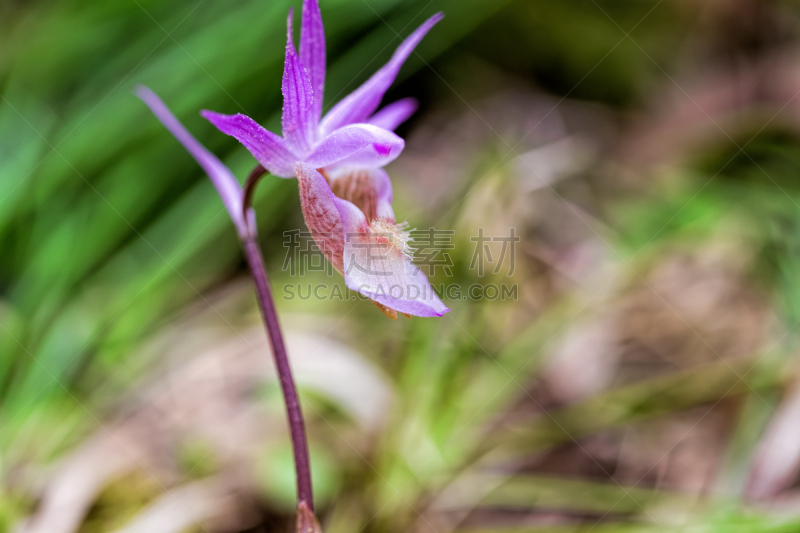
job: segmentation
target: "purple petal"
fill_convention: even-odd
[[[400,154],[404,147],[404,141],[394,133],[368,124],[354,124],[338,129],[326,137],[317,147],[313,154],[304,160],[315,168],[321,168],[335,164],[343,164],[357,166],[380,167],[392,161]]]
[[[323,99],[326,70],[326,48],[324,28],[319,7],[318,0],[304,0],[302,15],[302,21],[300,45],[300,61],[306,68],[310,77],[314,97],[312,108],[314,124],[316,126],[320,119]]]
[[[282,91],[284,99],[282,122],[283,137],[288,146],[295,153],[305,155],[309,152],[312,145],[317,127],[317,122],[313,117],[312,108],[314,97],[310,78],[295,49],[292,37],[292,24],[293,10],[290,9],[287,22],[287,39],[285,63],[282,85]]]
[[[202,111],[201,115],[208,120],[222,132],[235,138],[247,148],[261,165],[271,173],[277,176],[286,178],[294,176],[294,164],[295,158],[286,147],[283,139],[277,135],[263,128],[250,118],[242,114],[226,115],[210,111]]]
[[[357,274],[348,274],[348,256],[349,250],[347,242],[345,248],[345,283],[348,288],[355,290],[375,301],[398,312],[421,317],[433,317],[442,316],[450,310],[434,292],[425,274],[408,260],[395,260],[393,264],[388,261],[384,263],[384,267],[388,267],[389,272],[396,268],[396,273],[374,277],[366,276],[355,267],[351,269]]]
[[[218,192],[240,235],[246,235],[250,233],[247,222],[244,217],[242,206],[243,194],[241,187],[232,173],[223,163],[196,140],[177,119],[155,93],[145,86],[137,86],[136,94],[151,110],[162,123],[190,153],[207,174]]]
[[[418,106],[416,99],[412,98],[406,98],[387,105],[369,118],[368,123],[393,132],[398,126],[404,122],[417,110]]]
[[[332,131],[345,125],[366,121],[378,107],[384,95],[395,79],[401,67],[407,58],[428,31],[439,21],[443,18],[443,13],[437,13],[423,24],[398,47],[390,61],[360,87],[335,105],[322,121],[321,125],[323,133]]]

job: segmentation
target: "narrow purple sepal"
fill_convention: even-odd
[[[300,46],[300,60],[307,70],[310,79],[314,97],[312,107],[313,126],[316,128],[320,120],[323,101],[324,87],[326,72],[326,44],[322,17],[317,0],[304,0],[303,7]]]
[[[381,109],[369,118],[368,123],[393,132],[397,127],[408,119],[418,109],[418,103],[415,98],[409,97],[397,101],[387,105]]]
[[[321,129],[324,134],[348,124],[363,122],[378,108],[385,93],[394,81],[402,65],[421,40],[432,27],[444,17],[443,13],[437,13],[425,22],[398,47],[390,61],[379,70],[361,86],[334,106],[321,122]]]
[[[287,22],[287,40],[284,71],[282,85],[282,91],[284,99],[282,119],[283,137],[288,148],[297,155],[305,155],[309,152],[316,135],[317,122],[313,117],[313,109],[314,95],[310,78],[295,49],[292,37],[292,26],[293,10],[290,9]]]
[[[231,171],[215,156],[204,147],[191,135],[153,91],[144,86],[138,86],[134,92],[150,109],[156,117],[174,136],[186,149],[204,170],[217,190],[239,234],[243,236],[255,234],[255,224],[251,212],[246,220],[242,207],[243,195],[241,187]]]
[[[295,159],[286,146],[283,139],[279,136],[267,130],[245,115],[240,114],[232,115],[227,115],[205,110],[200,113],[222,132],[235,138],[244,145],[265,169],[276,176],[285,178],[294,177],[294,165]]]

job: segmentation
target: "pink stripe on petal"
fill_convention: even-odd
[[[373,143],[373,147],[377,154],[381,157],[386,157],[390,155],[392,150],[392,145],[385,144],[379,143]]]

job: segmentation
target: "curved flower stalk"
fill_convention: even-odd
[[[440,13],[431,17],[401,43],[390,60],[359,88],[336,104],[325,116],[321,117],[325,75],[325,37],[318,0],[304,0],[299,55],[292,40],[292,10],[288,18],[287,44],[282,89],[284,100],[282,119],[282,137],[267,130],[245,115],[225,115],[205,110],[201,114],[223,132],[239,140],[252,154],[265,170],[278,177],[298,177],[305,222],[326,257],[345,278],[346,285],[371,299],[389,318],[396,318],[398,313],[420,316],[440,316],[449,311],[433,291],[426,277],[411,261],[410,236],[405,223],[397,225],[393,210],[391,181],[382,167],[397,157],[404,147],[404,141],[392,131],[416,110],[416,101],[404,98],[377,111],[385,93],[394,81],[403,63],[426,34],[444,16]],[[344,217],[343,212],[356,214],[346,204],[360,213],[360,217]]]
[[[139,86],[136,91],[137,96],[144,101],[155,115],[187,150],[205,171],[217,190],[238,232],[255,284],[258,303],[270,340],[276,367],[286,406],[293,449],[297,482],[298,514],[298,529],[303,526],[303,531],[319,531],[319,527],[308,529],[316,522],[313,516],[313,497],[308,448],[301,408],[288,360],[260,248],[258,244],[254,210],[250,207],[245,208],[243,190],[229,169],[195,139],[174,116],[156,94],[144,86]]]

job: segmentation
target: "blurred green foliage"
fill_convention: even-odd
[[[0,286],[3,294],[0,375],[5,423],[23,420],[48,402],[69,402],[72,395],[92,405],[94,391],[121,363],[137,366],[130,349],[154,326],[241,267],[233,231],[204,175],[130,92],[140,82],[152,87],[197,136],[241,177],[249,171],[250,157],[229,139],[216,133],[196,113],[201,109],[248,113],[274,129],[278,125],[284,24],[289,2],[135,2],[5,2],[0,19],[0,79],[3,97],[0,113],[0,148],[4,164],[0,172]],[[582,96],[628,100],[636,83],[616,76],[620,69],[637,79],[624,57],[635,54],[601,11],[582,4],[463,1],[339,1],[323,2],[330,59],[327,103],[348,92],[387,59],[400,37],[437,9],[448,13],[447,21],[424,41],[418,53],[434,66],[427,70],[419,58],[410,58],[399,93],[413,93],[428,104],[431,92],[448,92],[448,81],[439,79],[440,64],[474,53],[525,75],[543,73],[553,87],[579,82],[586,66],[611,53],[579,87]],[[279,227],[299,223],[293,183],[271,180],[261,185],[258,202],[260,228],[267,248],[277,248]],[[639,17],[646,6],[612,6],[613,15],[625,14],[623,25]],[[569,38],[569,32],[583,32],[581,23],[598,33],[590,40]],[[509,39],[515,35],[531,36],[525,47]],[[646,29],[656,27],[652,18],[637,29],[655,39]],[[567,39],[559,45],[542,28]]]
[[[293,1],[40,0],[0,4],[0,301],[0,531],[30,509],[30,502],[6,489],[9,466],[17,462],[52,460],[91,432],[121,391],[132,385],[152,362],[138,357],[140,343],[187,306],[244,271],[235,233],[217,197],[199,167],[132,94],[134,85],[144,83],[157,92],[191,131],[242,178],[254,166],[248,153],[199,117],[198,109],[247,113],[272,130],[278,129],[285,15]],[[374,472],[339,465],[321,449],[316,456],[324,501],[338,500],[329,531],[405,531],[417,518],[408,505],[442,484],[446,473],[480,459],[485,453],[514,454],[749,391],[718,365],[624,387],[566,407],[549,419],[483,440],[485,427],[520,394],[519,385],[538,374],[547,342],[581,309],[577,302],[564,297],[510,336],[493,321],[495,307],[481,303],[455,304],[452,319],[400,323],[390,331],[372,309],[355,309],[352,328],[392,376],[399,405],[371,460]],[[402,36],[435,11],[446,11],[447,19],[426,38],[387,97],[416,95],[424,110],[436,106],[466,110],[471,100],[504,88],[508,80],[535,85],[559,96],[593,101],[621,114],[648,106],[653,88],[680,59],[674,52],[690,31],[694,18],[674,3],[653,1],[513,0],[322,0],[330,63],[325,107],[354,88],[386,60]],[[733,227],[758,257],[751,276],[770,294],[787,328],[800,321],[800,186],[796,180],[800,156],[795,133],[772,129],[757,135],[744,154],[729,142],[709,146],[637,198],[610,198],[597,211],[613,231],[611,246],[623,258],[643,264],[674,246],[699,246]],[[670,498],[645,489],[629,493],[611,484],[530,478],[510,481],[487,496],[486,505],[575,507],[584,511],[630,514]],[[281,231],[302,226],[294,181],[271,179],[260,184],[256,202],[260,233],[269,261],[277,271],[283,256]],[[732,510],[702,511],[691,531],[796,531],[799,525]],[[128,502],[111,488],[91,514],[86,528],[102,530],[143,500],[135,493]],[[282,481],[266,491],[277,503],[291,492],[288,455],[282,448],[259,464],[262,474]],[[748,385],[759,391],[778,388],[784,379],[781,365],[770,358],[754,366]],[[466,215],[461,202],[472,184],[467,176],[443,222],[437,213],[421,213],[415,225],[452,224]],[[203,447],[185,452],[185,460],[202,473],[215,468]],[[654,525],[600,525],[586,531],[660,531]],[[320,303],[278,303],[288,310],[322,312]],[[467,286],[475,275],[461,268],[455,280]],[[324,302],[338,312],[357,304]],[[470,262],[467,251],[455,256],[457,266]],[[497,159],[490,146],[483,155],[493,162]],[[786,354],[795,338],[775,350]],[[764,419],[755,413],[740,424]],[[739,363],[747,374],[753,361]],[[459,249],[470,247],[464,235]]]

